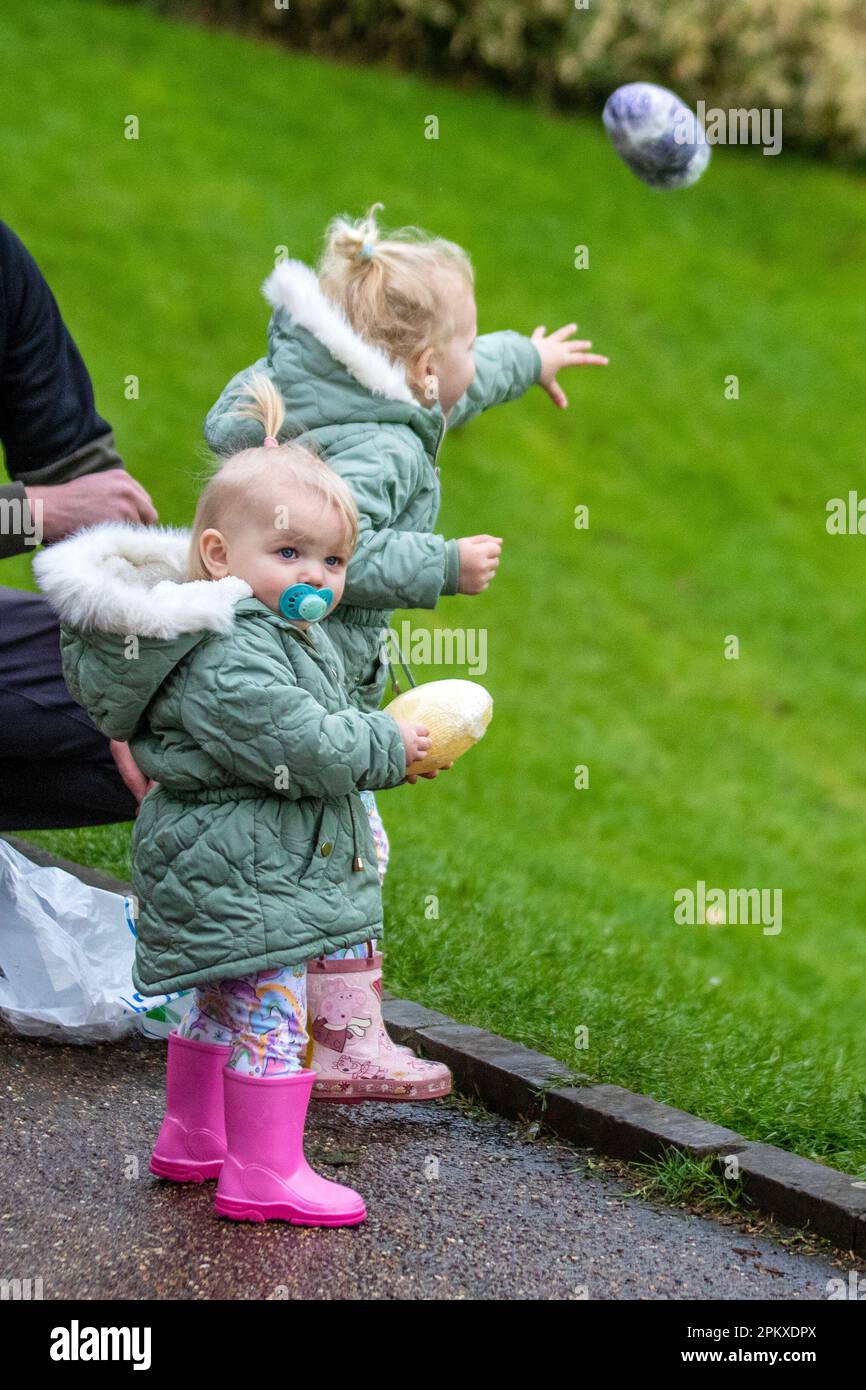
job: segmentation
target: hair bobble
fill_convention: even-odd
[[[268,435],[264,438],[263,447],[267,448],[272,447],[279,447],[279,442],[275,437]]]

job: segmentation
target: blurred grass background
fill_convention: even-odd
[[[385,887],[387,988],[551,1053],[594,1078],[635,1089],[743,1132],[866,1175],[866,1048],[862,1028],[866,941],[863,611],[866,540],[826,533],[826,501],[856,488],[861,477],[866,193],[862,176],[791,156],[719,148],[702,183],[682,194],[651,193],[620,166],[597,120],[542,114],[507,98],[321,61],[259,42],[97,3],[37,2],[0,15],[5,219],[30,247],[55,291],[130,470],[151,491],[164,524],[191,522],[204,414],[230,375],[263,352],[268,311],[258,291],[279,246],[312,261],[329,216],[384,201],[386,226],[415,222],[466,245],[476,265],[480,331],[576,321],[612,364],[563,377],[571,409],[558,413],[540,390],[445,438],[439,530],[449,536],[488,531],[505,537],[500,574],[483,596],[448,598],[412,625],[485,628],[495,717],[486,740],[448,775],[380,795],[393,855]],[[702,879],[711,887],[782,888],[784,928],[675,925],[673,893]],[[128,876],[129,826],[27,835],[71,857]],[[0,582],[33,588],[28,559],[5,562]],[[419,680],[468,674],[465,668],[415,667]],[[574,529],[575,505],[589,505],[590,529]],[[140,377],[140,400],[124,399],[126,375]],[[739,637],[740,660],[723,659],[727,635]],[[140,118],[138,142],[122,135],[128,114]],[[574,789],[576,765],[590,767],[589,789]],[[439,117],[439,140],[423,138],[427,115]],[[587,245],[589,269],[574,269],[574,247]],[[740,400],[723,395],[729,373],[739,376]],[[589,1027],[588,1049],[573,1045],[580,1024]]]

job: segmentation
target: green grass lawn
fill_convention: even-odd
[[[442,451],[443,534],[493,533],[506,538],[499,576],[481,597],[448,599],[412,623],[485,629],[495,718],[485,741],[449,774],[380,796],[393,854],[385,886],[388,988],[556,1055],[594,1078],[635,1089],[743,1132],[866,1175],[866,1040],[862,1029],[866,951],[865,538],[826,534],[825,503],[861,483],[866,185],[856,174],[759,151],[718,149],[703,183],[682,194],[651,193],[620,166],[598,122],[545,115],[490,94],[463,94],[414,78],[323,64],[261,43],[160,21],[141,11],[54,0],[0,16],[5,216],[43,266],[81,348],[130,469],[153,494],[163,523],[190,523],[204,414],[229,376],[262,352],[268,311],[258,291],[280,245],[311,261],[329,216],[383,200],[388,224],[416,222],[465,244],[476,264],[481,331],[576,321],[612,363],[563,378],[572,408],[558,413],[539,390],[453,434]],[[673,893],[696,885],[783,890],[784,927],[676,925]],[[32,836],[66,854],[126,875],[130,826]],[[31,586],[28,561],[3,565],[2,583]],[[417,667],[418,679],[467,674],[466,668]],[[122,138],[126,115],[140,117],[140,140]],[[127,375],[140,376],[140,400],[123,398]],[[726,375],[739,376],[740,400],[724,399]],[[589,530],[574,529],[577,504],[590,506]],[[589,246],[590,269],[573,268],[577,244]],[[574,789],[576,765],[589,765],[590,787]],[[428,114],[440,118],[439,140],[423,138]],[[727,635],[739,637],[739,660],[724,659]],[[588,1027],[588,1049],[574,1049],[578,1026]]]

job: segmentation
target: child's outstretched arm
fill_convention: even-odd
[[[448,427],[452,428],[465,423],[492,406],[517,398],[537,383],[545,389],[557,405],[564,407],[567,402],[555,379],[557,372],[567,366],[607,364],[608,358],[585,351],[593,345],[587,341],[567,341],[578,325],[570,324],[547,335],[544,327],[537,327],[530,338],[510,330],[479,336],[473,348],[476,371],[475,379],[448,414]]]
[[[476,370],[473,382],[447,416],[448,429],[466,423],[486,409],[521,396],[538,380],[543,364],[536,344],[528,337],[510,329],[477,337],[472,350]]]
[[[278,628],[241,615],[235,632],[228,637],[215,636],[200,643],[190,658],[185,682],[178,687],[178,720],[203,751],[241,785],[250,785],[287,798],[341,796],[357,789],[388,788],[404,781],[407,763],[404,737],[394,718],[381,711],[366,713],[350,708],[331,713],[295,681],[287,663]]]

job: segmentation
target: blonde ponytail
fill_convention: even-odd
[[[229,413],[261,423],[266,439],[277,439],[285,419],[285,407],[282,395],[277,389],[270,377],[263,373],[259,372],[253,374],[248,380],[246,388],[249,399],[246,403]]]
[[[355,221],[343,216],[334,217],[331,222],[326,233],[326,245],[323,259],[329,256],[351,262],[365,263],[373,259],[380,240],[379,230],[376,221],[376,212],[384,208],[384,204],[378,202],[373,204],[364,217]]]
[[[405,365],[430,346],[436,351],[446,346],[455,331],[443,275],[458,276],[469,289],[474,281],[471,260],[458,244],[429,234],[418,227],[407,226],[381,236],[375,215],[384,204],[374,203],[363,218],[353,220],[341,215],[331,220],[317,269],[321,290],[340,307],[359,336],[385,350],[389,356]]]

